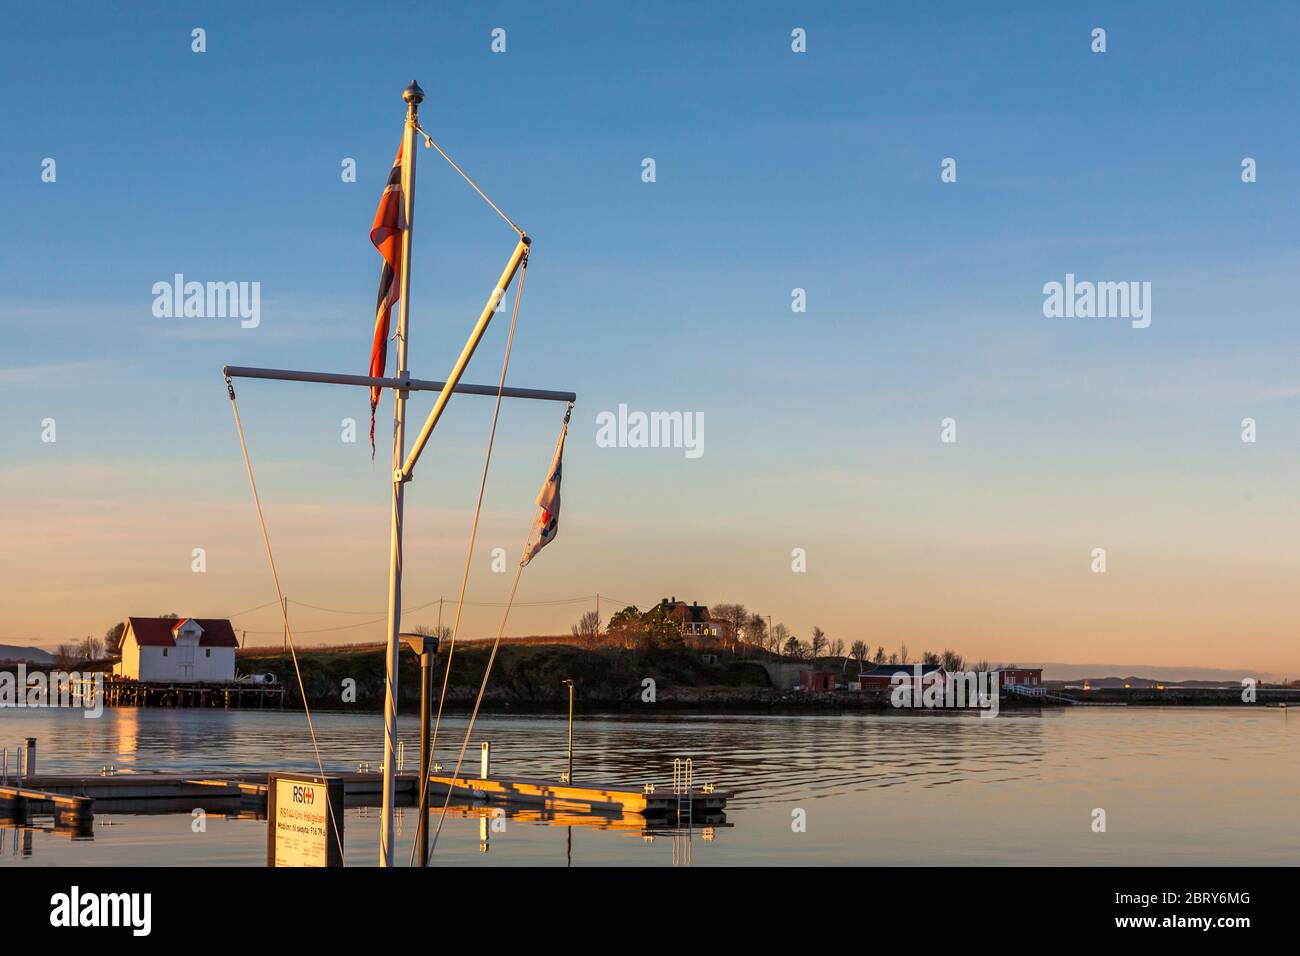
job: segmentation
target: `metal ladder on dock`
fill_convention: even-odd
[[[13,783],[20,785],[30,774],[29,762],[33,759],[35,751],[35,739],[29,739],[27,749],[15,747],[13,751]],[[0,750],[0,785],[10,785],[10,752],[7,746]]]
[[[684,816],[688,830],[693,822],[693,799],[691,791],[693,784],[693,763],[691,758],[675,758],[673,766],[673,783],[676,800],[677,821],[680,826]]]

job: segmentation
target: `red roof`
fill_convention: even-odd
[[[170,647],[175,646],[174,630],[188,619],[129,617],[128,622],[137,642],[140,646],[159,646]],[[229,620],[225,619],[192,619],[203,629],[198,646],[205,647],[228,647],[237,648],[239,644]],[[125,641],[125,630],[121,639]]]

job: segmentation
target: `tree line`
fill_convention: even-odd
[[[867,641],[858,638],[849,646],[843,638],[832,638],[820,626],[814,626],[806,638],[799,637],[787,625],[737,603],[721,603],[709,607],[709,620],[721,626],[720,642],[725,649],[743,653],[751,649],[785,659],[814,662],[830,659],[842,662],[850,659],[856,661],[860,670],[872,665],[941,664],[947,672],[990,669],[989,661],[968,662],[964,656],[950,648],[939,651],[924,650],[915,661],[906,643],[889,653],[882,644],[873,649]],[[632,605],[613,614],[604,627],[596,611],[587,611],[571,629],[572,636],[587,644],[613,643],[625,646],[679,646],[685,643],[680,628],[659,604],[645,612]]]

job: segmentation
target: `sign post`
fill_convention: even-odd
[[[268,775],[267,806],[268,814],[267,867],[331,867],[343,865],[344,800],[344,782],[338,777],[273,773]]]

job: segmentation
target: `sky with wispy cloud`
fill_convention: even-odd
[[[995,5],[655,5],[157,4],[6,7],[0,39],[4,142],[0,165],[0,643],[49,643],[102,630],[130,613],[234,614],[274,600],[220,370],[225,363],[365,372],[379,262],[367,232],[402,130],[401,88],[419,79],[425,127],[535,239],[510,382],[577,390],[559,539],[525,572],[509,633],[564,632],[600,591],[604,610],[663,597],[744,603],[805,636],[817,624],[833,637],[1002,660],[1123,661],[1300,673],[1296,486],[1300,429],[1297,71],[1300,18],[1292,4],[1019,4]],[[239,399],[285,584],[303,640],[379,640],[386,582],[388,459],[370,460],[363,389],[244,382]],[[513,234],[432,150],[419,150],[410,365],[416,377],[443,378],[513,245]],[[490,400],[457,396],[409,486],[407,601],[426,624],[456,592],[491,409]],[[518,553],[560,423],[561,407],[512,401],[504,408],[469,596],[481,605],[504,600],[510,576],[491,572],[492,548]],[[261,324],[246,330],[231,318],[155,318],[151,287],[179,272],[189,280],[260,282]],[[1043,317],[1043,286],[1070,273],[1082,280],[1151,282],[1152,321]],[[705,451],[597,447],[596,415],[619,407],[703,414]],[[505,342],[506,315],[490,330],[466,378],[494,383]],[[250,643],[279,641],[274,607],[236,616]],[[497,608],[469,608],[467,633],[494,633]],[[957,159],[957,182],[939,181],[944,157]],[[1107,29],[1107,52],[1090,51],[1093,28]],[[1242,183],[1242,158],[1256,160],[1259,181]],[[793,28],[807,30],[807,53],[791,52]],[[358,442],[340,441],[346,417],[358,420]],[[942,419],[956,420],[957,442],[940,442]],[[191,572],[193,548],[206,549],[207,573]],[[793,548],[807,550],[807,573],[791,571]],[[807,312],[792,312],[792,289],[806,289]],[[191,52],[193,28],[206,30],[206,53]],[[489,49],[495,27],[506,30],[506,53]],[[1093,548],[1106,549],[1106,574],[1093,573]],[[1258,441],[1241,441],[1246,417],[1256,419]]]

